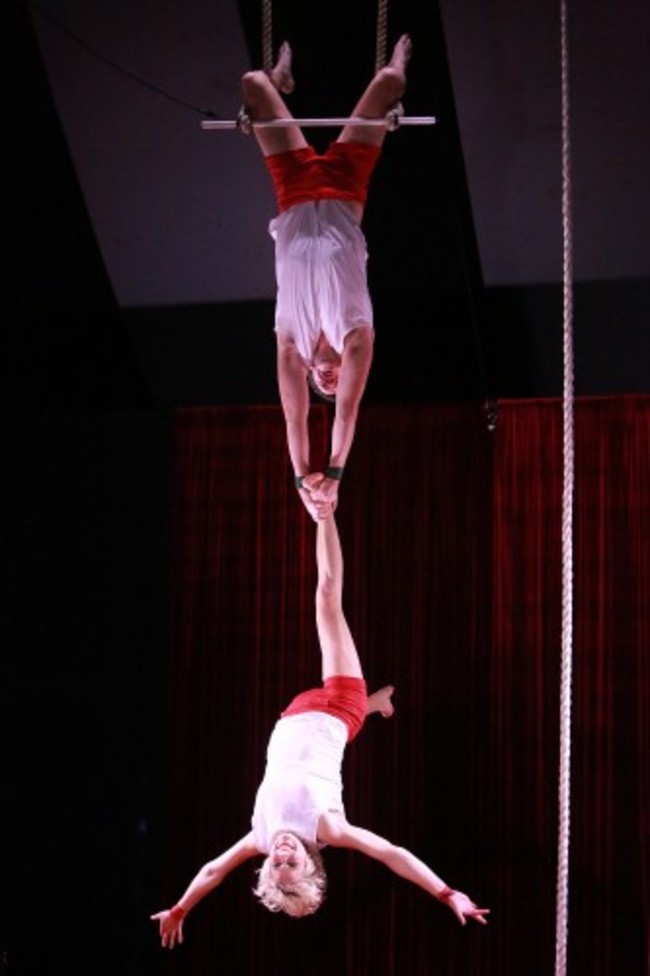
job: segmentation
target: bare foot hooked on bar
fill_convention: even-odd
[[[405,75],[407,66],[411,56],[412,50],[412,42],[409,34],[403,34],[395,44],[389,64],[390,67]]]
[[[295,84],[292,72],[292,51],[288,42],[284,41],[280,47],[276,64],[272,70],[270,76],[272,83],[277,90],[284,94],[289,94],[295,90]]]

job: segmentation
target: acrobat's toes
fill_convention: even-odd
[[[295,88],[295,83],[292,72],[292,51],[289,42],[285,41],[280,45],[277,62],[270,75],[272,81],[277,90],[284,94],[291,94]]]
[[[409,34],[403,34],[396,43],[391,56],[390,62],[390,66],[400,71],[404,72],[410,59],[412,52],[412,42]]]
[[[394,692],[394,686],[390,685],[379,690],[376,694],[380,713],[383,718],[389,718],[394,715],[395,709],[391,699]]]

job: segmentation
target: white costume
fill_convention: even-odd
[[[332,198],[296,204],[270,221],[269,231],[275,242],[277,293],[275,321],[275,331],[292,337],[305,364],[310,366],[321,329],[334,350],[341,355],[346,334],[358,326],[373,326],[373,311],[367,283],[367,248],[365,236],[351,207],[344,202]]]
[[[322,712],[311,711],[288,716],[278,720],[269,740],[265,774],[257,792],[252,820],[254,839],[258,851],[265,854],[269,853],[273,836],[280,830],[293,832],[304,841],[316,843],[319,816],[326,811],[344,812],[342,796],[343,791],[341,771],[343,755],[348,738],[348,729],[342,720]]]

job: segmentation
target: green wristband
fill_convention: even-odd
[[[295,486],[299,491],[303,486],[303,481],[305,476],[295,476],[294,480]]]
[[[328,466],[326,469],[325,474],[326,477],[331,479],[340,481],[342,477],[344,469],[343,467]]]

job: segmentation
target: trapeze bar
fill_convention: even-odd
[[[278,128],[294,126],[305,127],[341,127],[346,125],[369,126],[394,126],[398,128],[405,125],[421,126],[436,124],[437,118],[432,116],[398,116],[393,119],[379,118],[358,118],[354,117],[334,118],[281,118],[260,122],[251,122],[252,128]],[[243,127],[238,120],[202,120],[201,128],[207,130],[234,130]]]

